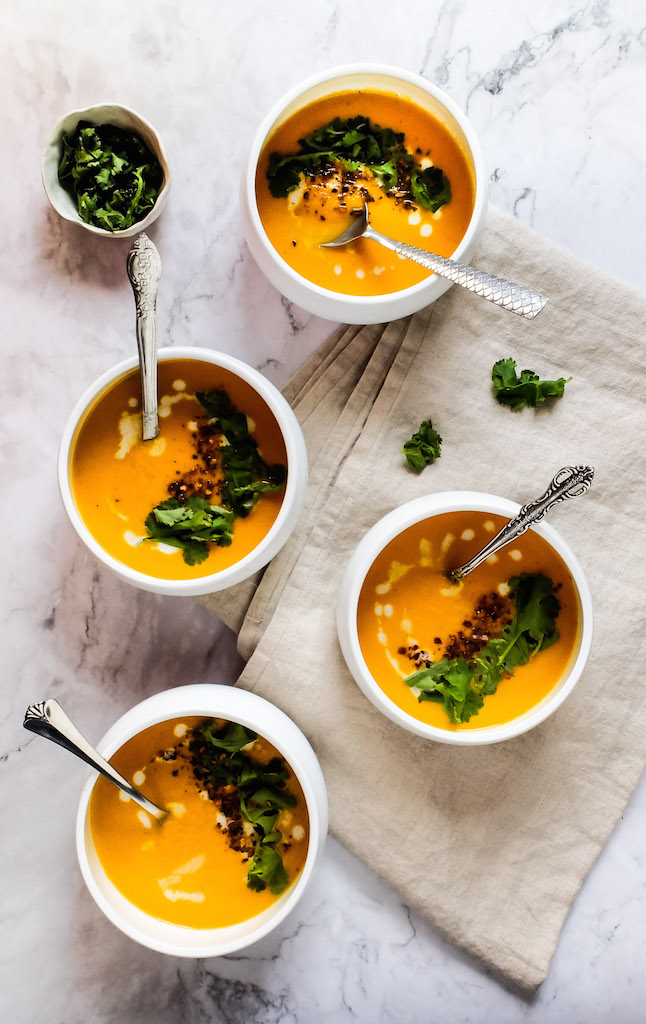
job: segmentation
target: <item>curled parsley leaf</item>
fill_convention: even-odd
[[[442,437],[432,426],[431,419],[422,422],[418,430],[404,445],[402,452],[405,456],[410,467],[418,473],[441,456]]]
[[[94,125],[81,120],[73,133],[62,137],[62,150],[58,173],[59,182],[76,203],[79,214],[84,222],[112,232],[124,229],[143,219],[155,204],[162,184],[162,169],[157,159],[138,135],[110,124]]]
[[[422,168],[406,148],[404,135],[374,123],[369,118],[360,115],[347,119],[336,118],[299,140],[299,150],[292,154],[271,153],[267,173],[270,194],[276,198],[284,198],[299,185],[302,175],[314,177],[339,165],[352,172],[368,169],[376,177],[386,191],[394,189],[424,208],[434,212],[451,200],[450,182],[442,170],[436,167]]]
[[[552,579],[540,574],[523,574],[509,579],[510,596],[516,607],[516,616],[502,631],[499,637],[492,638],[473,660],[444,658],[404,679],[406,685],[419,689],[418,701],[431,701],[442,703],[451,722],[458,724],[468,721],[483,706],[483,697],[494,693],[505,674],[513,675],[515,668],[525,664],[535,655],[551,646],[560,637],[555,624],[560,610],[560,603],[554,591]]]
[[[549,398],[559,398],[563,396],[565,384],[572,380],[572,377],[549,381],[540,379],[534,371],[525,369],[517,376],[515,360],[509,358],[497,361],[492,368],[492,381],[498,402],[515,410],[528,406],[533,407]]]

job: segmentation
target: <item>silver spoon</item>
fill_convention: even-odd
[[[157,332],[156,303],[158,287],[161,274],[161,260],[157,248],[144,232],[135,239],[126,261],[128,275],[134,292],[136,307],[136,330],[139,358],[142,393],[142,437],[144,441],[154,439],[159,434],[157,386]]]
[[[401,256],[414,261],[441,276],[510,311],[529,319],[536,317],[548,302],[548,298],[527,287],[516,284],[403,242],[397,241],[377,231],[370,226],[368,204],[364,203],[363,211],[357,211],[355,221],[348,229],[335,239],[319,246],[333,248],[345,245],[361,237],[372,239]]]
[[[594,474],[593,467],[578,466],[576,467],[564,467],[557,472],[544,494],[540,497],[522,506],[518,514],[507,523],[492,540],[468,561],[461,566],[445,573],[452,581],[457,582],[463,579],[486,559],[525,533],[530,526],[540,521],[555,504],[584,493],[590,488]]]
[[[75,727],[56,700],[50,699],[28,706],[23,724],[24,728],[48,739],[70,751],[88,764],[127,794],[134,801],[159,822],[163,821],[169,812],[155,805],[123,778],[85,739]]]

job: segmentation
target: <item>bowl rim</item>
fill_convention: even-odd
[[[146,229],[159,217],[166,202],[171,183],[170,169],[166,152],[158,132],[149,121],[132,108],[114,101],[105,101],[82,108],[70,110],[61,118],[50,133],[41,162],[41,178],[45,192],[52,206],[61,217],[71,223],[75,223],[94,234],[102,237],[119,238],[131,237]],[[125,113],[133,123],[133,130],[142,129],[148,133],[149,138],[144,140],[160,164],[162,171],[162,185],[152,208],[144,218],[127,228],[111,231],[85,222],[74,209],[69,209],[58,200],[64,195],[71,198],[50,171],[53,149],[59,148],[65,123],[71,120],[77,125],[79,121],[86,119],[91,122],[98,111],[115,109]]]
[[[197,683],[165,690],[145,699],[120,716],[95,747],[107,760],[133,736],[160,722],[189,716],[221,718],[247,726],[272,743],[289,764],[303,791],[309,819],[308,851],[300,875],[287,890],[283,904],[251,933],[225,942],[214,942],[212,934],[220,929],[187,929],[194,932],[205,932],[204,946],[190,949],[166,940],[152,938],[122,916],[119,911],[106,897],[97,883],[89,859],[86,838],[90,798],[98,776],[93,772],[83,785],[76,814],[75,833],[77,857],[85,884],[96,903],[106,916],[119,930],[144,946],[166,954],[193,958],[227,955],[258,941],[280,924],[296,905],[310,881],[327,835],[328,821],[327,790],[318,759],[304,733],[280,708],[251,691],[221,684]],[[179,935],[187,931],[185,926],[161,922]],[[132,904],[142,914],[154,921],[160,920]]]
[[[82,519],[74,500],[70,477],[70,455],[76,429],[88,407],[101,391],[121,376],[139,365],[138,356],[132,356],[111,367],[90,384],[73,407],[64,427],[58,453],[58,483],[65,511],[78,535],[95,557],[124,580],[142,588],[169,595],[194,596],[228,588],[250,576],[269,562],[285,543],[299,516],[305,499],[308,473],[307,453],[301,428],[292,409],[280,392],[267,378],[248,364],[224,352],[192,346],[166,346],[157,350],[157,358],[159,362],[174,359],[187,359],[205,362],[228,370],[252,386],[267,405],[276,420],[285,444],[288,472],[283,500],[275,521],[257,545],[242,558],[230,566],[208,575],[178,580],[148,575],[127,565],[108,553],[96,540]]]
[[[263,249],[289,279],[317,299],[350,302],[358,311],[416,296],[440,280],[434,275],[407,288],[374,296],[355,295],[333,291],[311,282],[292,268],[276,250],[267,236],[258,210],[255,185],[258,160],[271,129],[286,107],[315,86],[345,76],[364,74],[381,76],[417,86],[437,100],[458,123],[465,136],[473,161],[474,193],[474,205],[466,232],[451,255],[452,259],[459,259],[477,239],[484,223],[488,202],[486,165],[480,144],[470,121],[454,100],[440,88],[422,76],[393,65],[368,62],[341,65],[316,73],[292,88],[277,101],[263,120],[253,138],[243,178],[243,189],[252,226]],[[441,281],[446,288],[450,287],[450,282]]]
[[[543,722],[562,704],[576,684],[585,666],[590,650],[593,626],[593,607],[589,586],[581,564],[568,544],[552,526],[543,522],[530,527],[561,556],[573,580],[580,604],[579,646],[564,683],[559,686],[559,680],[540,703],[509,722],[460,732],[445,730],[420,721],[402,709],[389,698],[374,679],[363,657],[358,637],[357,610],[360,592],[368,570],[386,545],[407,528],[431,516],[458,511],[475,511],[512,517],[520,511],[520,503],[487,492],[465,491],[447,491],[422,496],[399,506],[383,517],[363,536],[350,558],[341,586],[337,606],[337,630],[342,651],[349,671],[366,696],[391,720],[406,729],[426,738],[453,745],[470,746],[499,742],[521,735]]]

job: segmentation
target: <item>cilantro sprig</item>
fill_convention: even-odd
[[[154,508],[145,520],[145,526],[149,535],[144,540],[156,540],[177,548],[182,549],[184,561],[189,565],[201,564],[208,556],[208,542],[214,543],[219,546],[228,546],[232,543],[234,513],[228,509],[209,504],[207,500],[198,496],[191,496],[184,503],[180,503],[177,498],[170,498]]]
[[[246,414],[235,409],[226,391],[220,389],[209,392],[197,392],[196,397],[227,442],[219,451],[221,468],[224,476],[219,495],[220,505],[211,505],[203,496],[193,495],[182,501],[173,497],[155,506],[144,522],[148,535],[144,540],[155,540],[182,549],[184,561],[190,566],[202,563],[209,555],[208,543],[226,547],[232,543],[235,517],[246,518],[264,493],[275,492],[284,489],[287,474],[286,467],[280,464],[269,465],[262,457],[257,444],[249,432]]]
[[[405,442],[402,452],[405,456],[410,467],[418,473],[441,456],[442,437],[432,426],[431,419],[422,422],[418,430],[410,439]]]
[[[472,661],[444,658],[407,677],[405,683],[420,690],[418,701],[432,701],[442,704],[452,723],[461,724],[478,714],[486,696],[494,693],[505,674],[513,675],[515,668],[525,664],[535,655],[551,646],[560,637],[556,627],[556,620],[560,610],[560,603],[554,591],[552,580],[542,574],[522,574],[509,580],[510,596],[516,607],[516,616],[502,631],[499,637],[492,638]]]
[[[268,887],[273,895],[280,895],[289,883],[289,878],[277,846],[283,841],[282,833],[275,827],[281,809],[295,807],[297,798],[284,787],[289,774],[284,761],[278,757],[265,764],[256,763],[242,748],[257,739],[257,734],[238,724],[230,723],[220,727],[216,721],[207,720],[196,729],[189,745],[191,760],[197,777],[217,790],[223,786],[234,786],[237,790],[241,816],[253,824],[255,844],[254,854],[246,876],[249,889],[260,892]]]
[[[515,360],[508,358],[497,361],[492,368],[492,381],[496,397],[498,402],[509,407],[515,411],[527,406],[533,407],[549,398],[559,398],[563,396],[565,386],[572,378],[560,378],[556,380],[541,380],[533,370],[523,369],[518,377]]]
[[[140,137],[132,132],[110,124],[94,125],[81,120],[74,132],[62,137],[62,149],[58,172],[59,182],[76,203],[79,214],[84,222],[112,232],[124,229],[143,219],[155,204],[162,184],[162,170],[158,161]]]
[[[337,164],[352,172],[368,170],[375,176],[386,191],[395,189],[425,209],[435,212],[451,200],[450,181],[440,168],[433,166],[422,168],[405,146],[405,135],[371,122],[370,118],[359,115],[348,119],[336,118],[299,139],[299,151],[291,154],[271,153],[267,173],[270,192],[276,198],[284,198],[300,184],[301,174],[313,178]]]
[[[221,465],[226,480],[219,493],[222,504],[241,518],[247,517],[263,494],[283,490],[286,480],[286,467],[280,464],[269,465],[261,456],[256,442],[249,432],[246,415],[235,409],[226,391],[217,389],[207,393],[198,391],[195,396],[229,444],[220,449]]]

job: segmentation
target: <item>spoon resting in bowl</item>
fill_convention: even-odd
[[[518,514],[505,524],[495,537],[470,559],[461,566],[445,572],[446,577],[456,583],[463,579],[489,557],[494,554],[526,532],[530,526],[540,521],[555,504],[584,493],[590,488],[594,474],[594,468],[585,466],[562,467],[556,474],[545,492],[538,498],[522,506]]]
[[[157,335],[156,300],[161,271],[161,260],[157,248],[144,232],[135,239],[126,261],[127,273],[134,292],[136,307],[136,332],[139,356],[142,396],[142,440],[147,441],[156,438],[159,432],[158,412]]]
[[[88,742],[75,727],[56,700],[50,699],[30,705],[27,710],[23,724],[25,729],[46,738],[68,750],[84,761],[114,784],[160,823],[166,818],[169,812],[151,802],[115,770]]]
[[[399,256],[412,260],[437,274],[512,312],[529,319],[536,317],[548,302],[548,298],[533,290],[411,245],[391,238],[377,231],[370,225],[368,204],[364,203],[363,210],[356,211],[355,220],[347,230],[330,242],[320,243],[320,247],[334,248],[348,244],[362,237],[371,239],[393,251]]]

